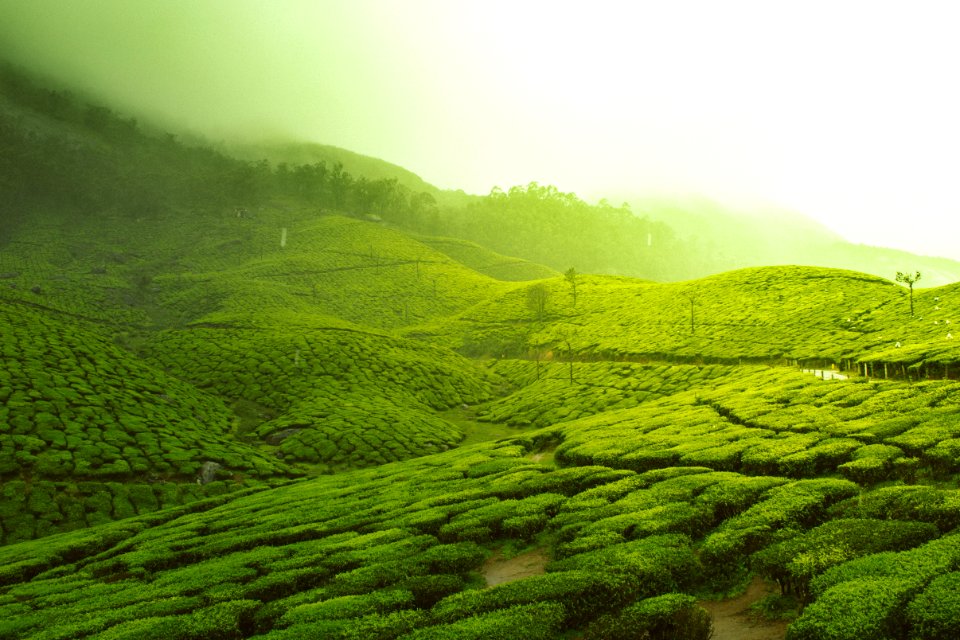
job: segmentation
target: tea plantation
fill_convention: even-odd
[[[751,268],[690,282],[661,284],[614,276],[574,275],[576,285],[559,273],[455,239],[411,236],[376,221],[274,203],[252,213],[85,219],[67,233],[56,216],[36,216],[0,254],[0,638],[380,638],[384,639],[661,638],[707,640],[712,622],[702,603],[736,592],[757,577],[777,585],[776,606],[791,618],[786,638],[940,639],[960,636],[960,488],[960,361],[951,332],[956,286],[916,291],[912,317],[906,290],[884,279],[847,271],[799,267]],[[522,578],[487,586],[489,561],[534,550],[548,562]],[[843,374],[850,379],[825,380],[801,370],[806,366]]]

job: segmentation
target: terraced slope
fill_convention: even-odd
[[[902,318],[902,308],[877,310],[876,319],[878,324],[885,327],[886,341],[860,359],[869,366],[863,371],[876,376],[883,375],[883,365],[888,364],[888,375],[900,374],[914,378],[927,377],[955,377],[956,369],[951,372],[951,368],[960,360],[960,333],[955,330],[960,319],[960,287],[955,284],[932,289],[918,290],[914,293],[914,316],[907,319]]]
[[[393,338],[379,328],[451,313],[514,285],[497,282],[402,234],[372,222],[274,207],[252,213],[186,216],[169,212],[145,219],[100,214],[66,221],[56,214],[34,216],[0,252],[2,320],[5,360],[0,379],[0,474],[13,483],[5,486],[0,542],[10,542],[147,511],[258,482],[400,460],[458,446],[464,430],[438,416],[439,411],[489,398],[493,378],[455,354],[419,343]],[[204,462],[218,463],[230,487],[194,484]],[[125,484],[138,483],[133,500]]]
[[[189,276],[167,276],[157,281],[163,287],[158,300],[165,308],[181,309],[186,322],[239,322],[256,325],[274,320],[273,313],[284,313],[284,322],[298,324],[297,315],[323,314],[369,327],[388,328],[449,315],[505,289],[505,285],[471,270],[407,236],[374,223],[335,216],[298,219],[274,228],[257,227],[257,234],[269,234],[269,244],[262,254],[252,253],[237,267],[206,271],[196,264]]]
[[[0,541],[9,542],[129,516],[243,486],[242,478],[276,478],[292,472],[286,463],[232,437],[232,415],[220,399],[141,363],[104,336],[102,329],[20,304],[0,304],[0,463],[3,488],[0,494]],[[206,462],[219,464],[221,480],[233,476],[236,480],[200,488],[193,482]]]
[[[68,222],[58,216],[35,216],[0,253],[0,282],[3,298],[20,300],[71,313],[117,322],[164,327],[200,322],[221,322],[311,324],[313,316],[326,316],[325,325],[333,318],[377,328],[394,327],[446,316],[508,289],[512,286],[486,277],[406,235],[373,222],[278,207],[239,217],[232,212],[188,216],[177,214],[137,220],[124,216],[96,215]]]
[[[457,445],[463,437],[462,430],[437,416],[436,412],[464,404],[474,404],[490,397],[493,377],[462,357],[425,344],[363,332],[331,328],[296,331],[292,329],[195,328],[157,333],[141,346],[145,360],[226,399],[239,414],[252,408],[258,413],[242,429],[275,446],[283,459],[325,464],[339,468],[377,464],[440,451]]]
[[[955,344],[950,329],[950,300],[955,299],[955,285],[916,293],[915,316],[910,315],[907,291],[893,282],[853,272],[805,267],[770,267],[740,270],[690,282],[661,284],[616,277],[580,276],[575,305],[570,284],[560,276],[516,289],[494,300],[478,304],[452,318],[404,330],[408,333],[469,353],[521,354],[527,357],[584,359],[698,361],[727,363],[809,361],[834,363],[854,370],[858,360],[900,362],[906,365],[928,362],[938,364],[938,372],[955,359]],[[546,302],[542,316],[531,303],[530,290],[544,286]]]
[[[748,474],[770,474],[808,479],[837,472],[864,485],[896,479],[906,483],[922,477],[946,479],[960,471],[960,449],[956,447],[960,424],[955,424],[960,411],[960,387],[956,381],[932,381],[910,384],[897,381],[822,381],[809,374],[780,367],[737,368],[724,378],[634,408],[606,413],[563,424],[564,442],[556,451],[557,460],[570,464],[600,464],[643,472],[663,466],[702,466]]]
[[[449,256],[458,262],[480,273],[499,280],[512,281],[534,280],[552,277],[559,275],[556,271],[548,267],[521,259],[504,256],[474,243],[454,238],[426,237],[418,237],[421,242]]]
[[[605,412],[636,407],[645,402],[669,396],[696,387],[708,387],[720,383],[727,378],[740,376],[739,370],[733,367],[712,365],[644,365],[632,363],[592,362],[577,363],[572,367],[567,363],[536,363],[528,361],[502,360],[493,362],[491,370],[520,387],[516,392],[481,407],[477,415],[480,421],[506,424],[515,427],[544,427]]]
[[[795,638],[836,637],[867,624],[880,637],[941,637],[955,630],[940,611],[949,605],[960,500],[952,483],[960,470],[956,382],[877,380],[883,365],[916,378],[954,365],[948,325],[952,287],[918,293],[912,318],[904,290],[886,281],[847,272],[789,267],[740,271],[699,281],[664,285],[619,278],[580,276],[575,305],[570,284],[556,274],[538,282],[501,282],[477,272],[483,253],[452,257],[374,222],[272,209],[249,217],[219,217],[213,233],[197,235],[200,219],[153,244],[142,238],[106,262],[124,238],[83,233],[87,249],[21,244],[2,255],[17,275],[6,278],[2,306],[6,391],[0,447],[5,476],[0,498],[0,638],[169,637],[557,637],[566,633],[606,639],[643,631],[707,634],[707,618],[695,601],[753,573],[779,582],[785,602],[808,605],[789,633]],[[531,545],[553,558],[545,574],[481,590],[478,572],[489,553]],[[499,441],[458,448],[465,431],[444,412],[465,405],[477,420],[529,430]],[[869,370],[872,380],[823,381],[790,367],[742,365],[749,361],[819,360]],[[526,357],[473,363],[444,347],[469,352]],[[215,483],[194,483],[206,461],[222,465]],[[542,284],[549,294],[542,315],[530,303],[529,292]],[[335,474],[269,488],[297,475]],[[850,593],[868,593],[861,606],[850,606]]]
[[[0,228],[0,592],[0,638],[559,638],[709,638],[709,619],[697,602],[758,576],[778,582],[782,595],[766,607],[797,612],[790,640],[877,638],[908,640],[959,637],[960,420],[952,314],[957,286],[917,292],[912,316],[905,290],[886,280],[847,271],[793,267],[747,269],[690,282],[662,284],[616,277],[579,276],[575,287],[557,273],[456,240],[408,236],[379,223],[379,216],[334,216],[306,203],[333,183],[296,178],[139,133],[135,124],[38,88],[27,89],[29,120],[7,121],[12,157],[35,162],[7,185],[12,205]],[[545,573],[487,588],[479,573],[486,558],[527,551],[548,561]],[[850,381],[825,381],[783,365],[797,360],[866,374]],[[640,256],[652,274],[669,263],[669,230],[657,228],[657,250]],[[364,196],[361,181],[351,197],[317,198],[325,206],[389,207]],[[532,184],[509,195],[558,198],[585,211],[572,197]],[[435,212],[409,209],[407,220],[427,221]],[[625,210],[608,210],[609,220],[638,221]],[[495,358],[473,363],[453,352]],[[601,244],[586,248],[604,263]],[[271,191],[257,181],[286,181]]]
[[[557,637],[577,629],[586,638],[620,638],[644,630],[706,639],[709,625],[694,596],[727,587],[750,570],[778,581],[786,598],[809,604],[789,631],[789,638],[851,637],[867,628],[873,637],[938,638],[956,626],[939,612],[956,600],[949,587],[958,559],[954,530],[960,523],[958,490],[908,483],[956,474],[958,458],[946,466],[925,447],[907,441],[960,411],[950,399],[955,383],[943,381],[923,383],[825,381],[787,369],[762,367],[703,383],[669,397],[560,424],[514,438],[262,491],[221,504],[201,503],[182,509],[0,549],[0,637],[49,638],[200,637],[214,633],[227,638],[372,637],[384,638]],[[552,559],[545,574],[482,589],[477,573],[492,549],[528,544],[545,549]],[[869,428],[836,431],[831,412],[861,413],[864,422],[882,406],[886,417]],[[533,462],[532,455],[558,442],[557,467]],[[890,463],[869,470],[848,463],[869,458]],[[814,412],[802,422],[789,419],[797,406]],[[950,442],[952,434],[946,427],[931,446]],[[888,477],[900,477],[901,485],[881,484]],[[934,404],[936,419],[922,409]]]
[[[284,470],[284,466],[241,444],[230,444],[231,414],[219,399],[141,363],[103,337],[99,332],[22,306],[0,304],[0,321],[6,327],[0,339],[3,349],[0,419],[8,427],[0,436],[3,443],[0,471],[5,476],[90,479],[166,473],[192,478],[205,460],[216,460],[239,472],[274,474]]]

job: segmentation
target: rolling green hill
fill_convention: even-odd
[[[419,237],[420,241],[480,273],[499,280],[512,281],[523,281],[540,279],[558,275],[557,271],[530,261],[504,256],[474,243],[454,238],[428,237]]]
[[[402,330],[408,335],[430,340],[468,354],[520,355],[540,360],[660,360],[701,363],[805,363],[865,371],[872,375],[926,377],[945,377],[958,356],[951,328],[955,285],[919,291],[915,296],[915,314],[911,316],[907,290],[890,281],[856,272],[805,267],[769,267],[739,270],[694,281],[662,284],[608,276],[578,276],[576,306],[570,283],[561,276],[527,284],[447,318]],[[543,315],[530,302],[530,292],[540,287],[546,293]],[[881,371],[885,361],[890,366],[886,374]]]
[[[477,235],[423,235],[442,212],[392,175],[319,163],[282,170],[186,145],[67,95],[6,75],[0,113],[0,196],[0,587],[0,639],[402,638],[406,639],[709,638],[711,602],[765,580],[775,591],[755,608],[783,619],[787,640],[876,638],[931,640],[960,636],[957,587],[960,570],[960,356],[952,332],[958,284],[915,291],[912,316],[908,290],[880,277],[847,270],[797,266],[750,267],[692,280],[661,282],[601,273],[561,275],[576,254],[614,265],[611,246],[596,243],[596,229],[631,229],[645,239],[631,253],[655,270],[669,270],[685,244],[666,224],[630,221],[630,213],[535,186],[467,205],[451,227],[509,239],[553,259],[547,267],[475,242]],[[542,211],[558,212],[552,245],[537,220]],[[564,236],[590,213],[600,213],[599,227]]]

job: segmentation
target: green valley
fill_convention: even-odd
[[[47,90],[8,70],[0,110],[2,156],[0,264],[0,639],[376,638],[381,639],[709,639],[712,622],[704,603],[726,600],[759,580],[775,591],[754,610],[757,624],[785,627],[786,639],[942,639],[960,635],[960,332],[960,284],[915,290],[914,294],[886,277],[828,266],[758,265],[692,278],[690,245],[666,223],[534,184],[481,197],[447,195],[397,167],[383,167],[330,148],[272,146],[262,162],[179,141],[69,95]],[[488,584],[492,560],[539,559],[510,580]]]

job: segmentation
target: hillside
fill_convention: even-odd
[[[444,319],[402,330],[408,335],[430,340],[471,355],[507,354],[516,357],[569,360],[661,360],[690,363],[748,363],[834,365],[856,370],[855,362],[895,362],[919,369],[926,363],[939,365],[924,374],[943,376],[943,365],[955,361],[957,354],[951,328],[955,285],[916,293],[915,315],[911,317],[907,290],[887,280],[855,272],[804,267],[769,267],[739,270],[694,281],[662,284],[608,276],[578,276],[576,304],[570,282],[559,277],[531,283]],[[543,291],[544,313],[531,306],[531,291]]]
[[[681,265],[686,244],[669,225],[534,184],[473,202],[451,218],[458,226],[545,257],[558,248],[604,262],[610,274],[569,272],[571,252],[541,264],[466,236],[423,234],[443,213],[394,176],[365,176],[324,160],[284,170],[189,146],[77,99],[7,77],[18,90],[0,108],[3,213],[0,262],[0,639],[401,638],[405,639],[708,638],[722,606],[735,594],[770,593],[752,601],[755,618],[731,615],[723,623],[793,640],[876,638],[930,640],[960,636],[957,587],[960,570],[960,354],[952,333],[958,284],[913,291],[885,279],[851,270],[791,265],[749,267],[694,279],[662,282],[616,273],[617,246],[655,271]],[[558,215],[548,235],[537,221],[544,210]],[[568,232],[595,213],[594,227]],[[601,238],[628,229],[606,245]]]
[[[954,261],[846,243],[797,214],[778,212],[771,217],[730,210],[702,198],[671,201],[638,199],[635,208],[602,201],[595,205],[550,186],[535,183],[492,190],[485,197],[439,190],[409,171],[389,163],[333,147],[301,143],[269,143],[226,146],[164,132],[74,95],[68,88],[49,89],[9,66],[0,67],[0,141],[5,151],[2,162],[0,238],[29,215],[48,211],[71,212],[76,220],[102,212],[152,220],[173,209],[211,216],[275,206],[377,219],[408,232],[464,240],[559,271],[575,266],[580,272],[615,274],[665,281],[683,281],[741,267],[789,264],[855,269],[888,278],[898,270],[923,271],[925,285],[936,286],[960,280],[960,265]]]
[[[705,262],[693,276],[759,265],[801,265],[840,268],[887,277],[903,269],[897,265],[912,264],[924,273],[925,286],[941,286],[958,281],[957,262],[950,259],[916,255],[900,250],[850,243],[806,216],[770,205],[736,208],[699,197],[652,198],[633,194],[624,194],[617,198],[630,202],[637,213],[667,224],[706,256]]]
[[[286,142],[252,144],[230,144],[225,150],[228,155],[250,161],[257,161],[264,159],[275,165],[286,164],[291,166],[321,163],[331,167],[340,164],[352,175],[364,176],[372,180],[395,180],[410,191],[428,193],[444,206],[460,206],[469,201],[471,197],[461,191],[442,190],[428,183],[414,173],[400,166],[375,158],[333,146],[314,143]]]

